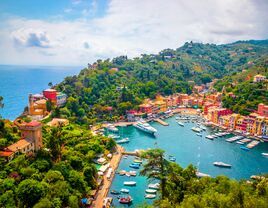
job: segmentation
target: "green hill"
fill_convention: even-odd
[[[165,95],[169,95],[178,92],[191,93],[191,86],[186,82],[192,80],[199,84],[206,83],[215,78],[220,79],[228,75],[246,70],[254,66],[256,61],[263,60],[267,60],[268,53],[267,40],[263,41],[242,41],[230,44],[219,45],[188,42],[181,47],[175,50],[171,49],[166,49],[156,54],[142,54],[140,57],[129,59],[125,56],[117,57],[111,60],[96,60],[94,69],[83,69],[78,76],[68,77],[56,87],[65,92],[69,98],[66,107],[55,111],[55,116],[67,117],[73,121],[80,123],[85,123],[89,124],[93,123],[97,120],[112,120],[116,119],[128,109],[136,108],[141,103],[143,99],[148,97],[153,98],[158,93]],[[108,110],[108,106],[113,107],[112,111]]]

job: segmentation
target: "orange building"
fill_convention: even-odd
[[[268,117],[268,105],[263,105],[265,104],[261,103],[258,105],[258,114],[261,116]]]

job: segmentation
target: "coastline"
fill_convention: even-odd
[[[110,162],[110,166],[113,170],[113,172],[109,180],[104,174],[103,181],[103,186],[98,191],[96,199],[93,201],[92,206],[95,207],[103,207],[104,201],[104,200],[107,196],[112,183],[118,167],[121,160],[122,156],[124,152],[125,151],[123,147],[119,145],[117,145],[116,148],[116,154],[114,154]]]

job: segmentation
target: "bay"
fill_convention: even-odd
[[[28,97],[29,93],[33,93],[33,94],[42,92],[44,89],[48,88],[48,83],[51,82],[54,84],[61,82],[67,76],[78,74],[83,67],[79,66],[74,67],[64,66],[20,66],[4,65],[0,65],[0,96],[4,96],[4,108],[0,112],[3,118],[13,120],[20,115],[28,103]]]

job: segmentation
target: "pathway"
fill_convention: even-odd
[[[107,197],[108,192],[110,188],[112,181],[118,166],[122,156],[123,151],[124,153],[124,148],[118,145],[117,144],[116,151],[118,153],[113,154],[113,156],[110,162],[110,166],[113,170],[113,173],[110,179],[107,179],[105,175],[104,176],[103,186],[101,188],[98,192],[96,199],[93,202],[92,206],[98,208],[104,207],[103,206],[103,201],[105,197]]]

